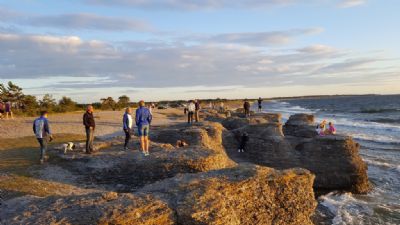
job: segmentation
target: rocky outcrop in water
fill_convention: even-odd
[[[302,114],[292,116],[284,126],[284,135],[282,131],[282,124],[276,121],[263,123],[253,124],[250,122],[245,125],[226,133],[225,144],[231,158],[239,162],[252,162],[257,164],[280,169],[284,169],[297,167],[306,168],[316,175],[314,186],[317,191],[323,191],[342,190],[351,191],[355,193],[364,193],[368,191],[369,187],[367,172],[367,167],[359,155],[359,145],[350,137],[342,136],[338,135],[321,137],[317,136],[313,126],[314,116]],[[237,144],[241,134],[248,133],[250,138],[245,153],[240,153],[236,152],[237,146],[233,145],[235,138]],[[240,118],[232,118],[223,124],[229,123],[234,120],[243,120]],[[239,123],[242,125],[247,123]]]
[[[314,117],[313,115],[305,114],[296,114],[291,116],[284,126],[283,129],[285,135],[299,137],[312,138],[318,135],[315,128],[316,128],[315,124]]]

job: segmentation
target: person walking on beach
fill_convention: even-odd
[[[243,105],[245,116],[245,117],[249,117],[250,115],[250,104],[248,100],[246,98]]]
[[[48,157],[46,156],[47,146],[49,141],[50,143],[53,139],[52,135],[51,135],[49,123],[47,118],[48,116],[48,112],[46,111],[42,111],[39,118],[35,119],[33,123],[33,131],[40,145],[40,152],[41,150],[40,157],[40,164],[43,164]]]
[[[128,147],[129,142],[131,138],[133,131],[133,120],[131,115],[132,111],[130,107],[126,108],[125,112],[123,116],[123,128],[125,135],[125,139],[124,150],[129,150]]]
[[[190,100],[188,106],[188,124],[189,124],[193,123],[193,119],[194,113],[196,109],[195,105],[193,101],[194,100]]]
[[[11,120],[12,118],[13,120],[12,106],[11,102],[9,101],[5,103],[5,115],[7,120],[10,115]]]
[[[261,112],[262,110],[262,101],[263,101],[261,97],[259,97],[258,102],[258,112]]]
[[[199,100],[196,99],[195,102],[195,114],[194,112],[195,117],[195,121],[198,122],[199,122],[199,116],[200,104]]]
[[[95,122],[93,112],[93,106],[88,104],[86,112],[83,116],[83,125],[85,126],[86,136],[86,154],[92,154],[94,150],[93,146],[94,136],[95,126]]]
[[[148,135],[149,137],[149,131],[152,119],[152,116],[148,108],[145,107],[145,103],[142,99],[139,103],[139,107],[136,111],[136,116],[135,120],[138,130],[138,136],[140,137],[140,141],[141,149],[145,156],[149,156],[149,140]]]

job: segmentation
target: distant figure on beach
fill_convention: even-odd
[[[49,123],[47,118],[48,116],[48,112],[46,111],[42,111],[39,118],[35,119],[33,123],[33,131],[40,145],[40,149],[41,153],[40,154],[40,164],[43,164],[47,158],[48,158],[46,154],[48,142],[51,142],[53,139],[52,135],[51,135]]]
[[[151,103],[148,107],[150,114],[153,115],[153,111],[155,108],[155,104],[153,103]]]
[[[326,132],[326,120],[324,120],[319,124],[317,125],[316,130],[319,136],[325,136]]]
[[[263,101],[261,97],[259,97],[258,102],[258,112],[261,112],[262,110],[262,101]]]
[[[131,115],[132,111],[130,107],[127,107],[123,116],[123,128],[125,135],[125,139],[124,150],[129,150],[128,147],[129,142],[131,138],[133,131],[133,120]]]
[[[135,120],[138,130],[138,135],[140,139],[140,143],[141,149],[144,155],[147,156],[149,155],[149,140],[148,135],[149,137],[149,131],[152,119],[152,116],[148,108],[145,107],[145,103],[142,99],[139,103],[139,107],[136,111],[136,116]]]
[[[220,102],[219,111],[221,113],[223,113],[225,110],[224,102]]]
[[[329,122],[329,127],[326,132],[327,134],[331,135],[335,135],[336,133],[336,129],[333,123],[331,122]]]
[[[86,136],[86,154],[92,154],[94,150],[93,143],[94,139],[95,123],[93,112],[93,106],[88,104],[86,112],[83,116],[83,125],[85,126]]]
[[[188,124],[189,124],[193,123],[193,119],[194,113],[196,109],[196,107],[193,100],[190,100],[188,106]]]
[[[184,105],[184,115],[187,115],[188,111],[188,106],[186,105]]]
[[[12,106],[11,102],[9,101],[5,103],[5,115],[7,120],[10,115],[11,120],[12,118],[13,120]]]
[[[196,123],[197,121],[198,123],[200,119],[199,118],[200,104],[199,100],[196,99],[195,102],[195,112],[194,114]]]
[[[244,152],[244,151],[246,148],[247,143],[249,140],[249,136],[247,132],[245,132],[241,135],[240,140],[240,142],[238,150],[238,152]]]
[[[249,117],[250,115],[250,104],[248,100],[246,98],[243,105],[245,116],[245,117]]]
[[[4,107],[5,107],[3,102],[0,101],[0,119],[4,118],[3,117],[4,112],[5,114],[5,110]]]

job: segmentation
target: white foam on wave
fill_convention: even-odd
[[[387,162],[383,162],[375,160],[367,159],[364,158],[363,160],[367,163],[371,165],[382,167],[394,170],[398,172],[400,172],[400,165],[396,164],[389,163]]]
[[[367,207],[367,203],[363,201],[357,199],[353,197],[351,193],[340,194],[333,192],[319,198],[320,203],[328,209],[334,216],[332,223],[333,225],[337,225],[352,224],[360,222],[363,216],[361,215],[372,215],[373,211]]]

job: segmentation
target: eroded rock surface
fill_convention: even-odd
[[[232,168],[193,174],[184,174],[149,185],[131,194],[119,194],[115,192],[107,192],[65,197],[54,196],[43,198],[29,196],[6,201],[5,208],[0,211],[1,222],[8,224],[144,224],[179,224],[192,225],[213,224],[217,225],[228,224],[233,225],[246,224],[250,225],[257,224],[311,224],[310,217],[316,206],[312,186],[314,175],[305,170],[297,169],[282,171],[248,164]]]
[[[352,138],[338,135],[321,137],[314,135],[313,116],[301,114],[292,116],[290,120],[285,124],[285,135],[283,134],[281,122],[269,122],[257,124],[248,123],[245,125],[231,131],[231,133],[226,133],[225,144],[230,156],[237,161],[242,162],[251,162],[279,169],[284,169],[296,167],[305,168],[316,174],[316,178],[314,186],[319,191],[342,190],[351,191],[355,193],[364,193],[368,191],[369,187],[367,172],[367,167],[359,155],[359,145]],[[239,136],[245,132],[248,133],[250,138],[245,153],[237,153],[237,146],[232,145],[234,138],[238,144]]]
[[[312,138],[318,135],[316,131],[315,121],[313,115],[305,114],[297,114],[290,116],[289,120],[285,123],[284,128],[284,134],[287,135],[298,137]]]

